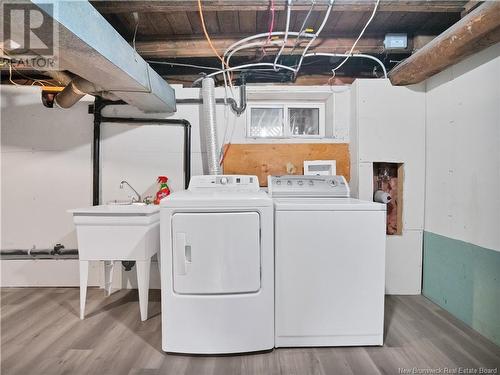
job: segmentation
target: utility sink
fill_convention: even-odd
[[[72,214],[77,233],[78,246],[80,259],[89,260],[130,260],[145,259],[155,254],[159,251],[160,236],[159,231],[159,224],[160,218],[158,205],[138,205],[134,204],[122,205],[105,204],[69,210]]]
[[[136,261],[141,317],[142,321],[147,319],[147,306],[149,282],[149,276],[151,257],[159,252],[160,244],[160,233],[159,229],[160,215],[158,205],[152,205],[129,203],[131,204],[109,204],[80,208],[67,211],[72,214],[77,234],[78,247],[80,266],[80,318],[84,318],[85,303],[89,261],[105,261],[105,288],[110,294],[113,265],[115,261]]]

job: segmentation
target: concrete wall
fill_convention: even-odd
[[[500,247],[500,44],[497,44],[436,75],[427,81],[426,113],[426,184],[423,291],[425,295],[500,345]]]

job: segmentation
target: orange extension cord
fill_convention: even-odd
[[[229,68],[228,64],[225,61],[220,55],[214,46],[208,33],[206,27],[204,19],[201,0],[198,0],[198,6],[202,27],[207,41],[210,47],[219,59],[228,70]],[[232,81],[232,75],[229,71],[230,81]]]

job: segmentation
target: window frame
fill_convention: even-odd
[[[247,105],[246,128],[246,138],[255,139],[320,139],[326,137],[326,122],[325,113],[326,107],[324,102],[297,102],[292,102],[273,103],[265,102],[252,102]],[[258,137],[250,135],[251,119],[252,108],[278,108],[283,110],[283,116],[284,132],[283,136],[272,137],[270,136],[260,136]],[[319,133],[318,135],[295,135],[291,134],[289,119],[289,108],[311,108],[318,109]]]
[[[253,139],[282,139],[286,138],[287,129],[286,128],[287,124],[285,121],[287,108],[283,104],[259,103],[253,103],[251,104],[247,104],[246,133],[246,137]],[[265,108],[278,109],[282,109],[283,113],[283,136],[254,136],[250,135],[251,121],[251,113],[253,108]]]

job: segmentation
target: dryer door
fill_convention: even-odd
[[[173,280],[174,292],[181,294],[224,294],[257,292],[260,288],[260,221],[259,214],[255,212],[229,212],[225,213],[175,213],[172,218]]]

